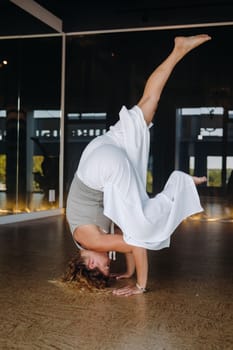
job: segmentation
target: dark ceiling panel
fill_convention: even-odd
[[[136,27],[172,25],[200,23],[229,21],[233,21],[233,0],[197,0],[193,1],[181,0],[174,1],[170,0],[136,1],[108,1],[104,0],[100,1],[75,1],[69,0],[63,1],[43,0],[36,1],[59,17],[64,21],[64,32],[84,30],[107,29]]]
[[[36,0],[39,4],[64,21],[63,26],[65,32],[72,32],[94,30],[101,30],[160,26],[185,25],[200,23],[218,22],[233,21],[233,0],[178,0],[174,1],[170,0],[164,0],[124,1],[120,0],[116,1],[105,0],[99,1],[90,1],[68,0],[59,1],[53,0]],[[8,0],[0,0],[0,36],[9,35],[18,35],[54,33],[53,30],[29,14],[12,3]]]
[[[20,35],[41,34],[54,33],[55,31],[22,9],[12,3],[8,0],[0,0],[0,36],[11,36]]]

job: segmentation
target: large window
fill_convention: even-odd
[[[2,65],[0,63],[0,193],[1,215],[28,212],[58,207],[59,186],[58,184],[59,178],[60,125],[61,54],[61,38],[38,38],[34,39],[23,39],[1,40],[0,44]]]
[[[233,156],[233,136],[231,132],[231,125],[228,121],[230,122],[231,111],[228,111],[226,116],[222,107],[205,107],[203,108],[182,108],[177,111],[177,120],[176,129],[177,141],[176,139],[177,149],[176,155],[177,161],[177,167],[193,175],[208,175],[207,187],[226,187],[232,170],[233,170],[232,162]],[[224,123],[224,118],[227,119],[227,123]],[[223,138],[226,133],[227,137]]]

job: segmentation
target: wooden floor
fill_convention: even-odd
[[[87,350],[163,350],[210,350],[233,350],[233,222],[229,220],[215,220],[188,219],[181,224],[172,237],[171,248],[149,254],[150,265],[149,282],[150,291],[145,294],[127,298],[113,296],[109,290],[99,293],[83,292],[65,287],[57,282],[63,273],[68,261],[73,255],[76,249],[66,226],[64,216],[60,216],[40,220],[0,226],[0,281],[1,285],[0,300],[0,350],[14,349],[31,350],[36,349]],[[124,258],[117,254],[117,260],[113,266],[113,270],[123,269]]]

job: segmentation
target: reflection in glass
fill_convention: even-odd
[[[37,203],[40,198],[41,206],[44,208],[53,207],[58,200],[59,180],[59,148],[60,134],[59,130],[60,124],[60,110],[37,110],[32,112],[33,128],[33,135],[29,138],[31,139],[34,152],[32,158],[33,159],[32,170],[33,176],[31,182],[33,195],[34,199],[37,198]]]
[[[207,175],[207,184],[198,189],[202,197],[202,203],[204,204],[205,212],[196,216],[198,220],[202,219],[210,221],[223,220],[231,221],[233,216],[232,206],[233,202],[233,161],[232,148],[229,147],[233,140],[230,126],[228,127],[227,140],[225,140],[227,147],[224,148],[224,127],[228,126],[223,124],[224,116],[224,109],[220,107],[207,107],[203,108],[182,108],[177,110],[176,137],[176,152],[177,168],[184,171],[188,172],[192,175],[199,175],[203,174]],[[225,155],[223,151],[227,152],[225,164],[223,161]],[[226,173],[226,181],[223,181],[223,173]]]
[[[220,156],[207,156],[207,186],[217,187],[221,187],[222,185],[221,179],[222,163],[222,157]]]
[[[24,211],[26,207],[26,136],[27,138],[26,113],[23,111],[17,111],[17,109],[11,108],[13,109],[8,108],[6,115],[6,188],[7,210],[11,211],[16,212]]]
[[[60,97],[61,75],[61,38],[38,38],[34,39],[0,40],[0,48],[4,58],[0,67],[0,215],[45,210],[58,207],[59,189],[59,163],[60,141]]]

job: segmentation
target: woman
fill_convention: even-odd
[[[182,220],[188,216],[203,210],[201,206],[195,185],[200,184],[206,181],[206,177],[193,177],[175,170],[170,177],[163,191],[153,198],[149,198],[146,192],[146,177],[149,148],[149,130],[163,89],[176,64],[191,50],[211,39],[207,34],[188,37],[177,37],[172,51],[165,61],[153,72],[147,81],[142,97],[136,106],[129,110],[123,107],[120,112],[120,119],[106,134],[96,138],[87,146],[83,153],[76,173],[69,192],[67,203],[67,217],[73,237],[79,249],[83,264],[89,271],[98,270],[105,276],[109,276],[110,261],[107,253],[111,251],[126,253],[127,271],[118,278],[131,278],[136,268],[137,282],[135,286],[129,286],[114,290],[113,294],[127,296],[142,293],[146,291],[148,268],[147,249],[157,250],[169,246],[171,235]],[[119,228],[115,235],[109,234],[111,221],[115,223]]]

